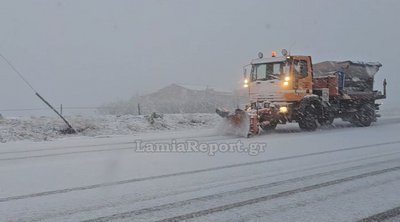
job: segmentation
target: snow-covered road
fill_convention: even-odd
[[[131,136],[118,136],[99,138],[73,137],[50,142],[17,142],[0,144],[0,221],[215,221],[340,221],[377,220],[400,221],[400,117],[380,118],[372,127],[360,128],[338,121],[334,127],[320,129],[315,132],[303,132],[294,124],[279,126],[275,132],[263,134],[249,139],[232,136],[219,136],[215,129],[201,129],[138,134]],[[208,144],[234,144],[240,140],[246,148],[256,144],[266,144],[265,151],[251,156],[245,152],[217,152],[213,157],[202,152],[178,153],[159,153],[137,152],[137,142],[140,138],[141,142],[164,143],[192,141]]]

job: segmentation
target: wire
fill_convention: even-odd
[[[0,109],[0,112],[7,112],[22,111],[34,111],[45,110],[49,110],[46,108],[23,108],[21,109]]]
[[[90,110],[105,109],[109,109],[114,107],[64,107],[61,109],[66,110]],[[49,110],[46,108],[19,108],[21,109],[15,108],[17,109],[0,109],[0,112],[5,112],[22,111],[32,111]]]
[[[3,59],[14,71],[29,87],[36,93],[38,92],[33,88],[33,87],[24,77],[15,67],[7,58],[0,53],[0,57],[4,58]]]
[[[69,133],[76,133],[76,131],[71,125],[48,101],[46,101],[33,87],[24,77],[13,65],[5,56],[0,53],[0,55],[6,62],[14,71],[32,90],[38,98],[39,98],[51,109],[65,122],[69,129],[66,131],[64,132]]]

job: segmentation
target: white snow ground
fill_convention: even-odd
[[[356,221],[400,206],[400,117],[393,116],[380,119],[369,128],[360,128],[335,120],[336,127],[321,128],[315,132],[302,132],[295,123],[279,127],[275,132],[263,134],[249,139],[232,136],[222,136],[212,127],[178,129],[166,131],[151,131],[132,135],[100,137],[70,137],[52,141],[38,142],[21,141],[0,144],[0,221],[179,221],[183,220],[196,221]],[[235,143],[240,139],[247,147],[253,144],[267,144],[265,151],[254,156],[243,153],[216,153],[215,157],[202,153],[149,153],[135,152],[137,139],[147,142],[167,143],[174,139],[178,141],[195,140],[209,144],[218,143]],[[400,221],[399,214],[394,210],[389,221]]]
[[[221,118],[216,114],[201,114],[167,114],[162,116],[162,118],[155,118],[153,124],[148,120],[149,116],[125,115],[121,115],[117,116],[113,115],[77,116],[68,116],[67,119],[76,130],[79,131],[78,136],[100,136],[136,134],[140,132],[145,132],[193,128],[214,126]],[[60,131],[66,128],[66,124],[58,117],[18,117],[14,118],[8,118],[0,119],[0,143],[25,140],[36,141],[55,140],[53,139],[75,136],[77,135],[69,135],[61,134]]]

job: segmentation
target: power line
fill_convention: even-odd
[[[13,108],[9,109],[0,109],[0,112],[5,112],[22,111],[34,111],[49,110],[46,108]],[[108,109],[113,108],[115,107],[63,107],[64,110],[87,110],[104,109]]]
[[[49,110],[46,108],[23,108],[21,109],[0,109],[0,112],[6,112],[21,111],[34,111],[45,110]]]
[[[38,92],[33,88],[33,87],[24,77],[16,68],[7,58],[0,53],[0,55],[3,59],[14,71],[31,89],[36,93]]]

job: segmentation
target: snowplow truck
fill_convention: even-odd
[[[276,128],[277,124],[285,124],[289,122],[297,122],[300,128],[312,132],[322,125],[330,125],[336,117],[350,122],[357,126],[364,127],[370,126],[379,116],[378,112],[380,104],[376,103],[377,100],[386,98],[386,78],[383,83],[383,93],[374,89],[374,76],[382,65],[377,62],[329,61],[318,63],[313,65],[311,56],[293,55],[286,55],[283,50],[284,57],[277,57],[275,52],[271,58],[264,58],[259,52],[259,58],[254,60],[248,65],[250,72],[245,71],[244,87],[248,89],[249,101],[244,110],[238,109],[233,113],[217,109],[217,113],[228,120],[234,127],[245,124],[250,124],[248,136],[258,134],[262,130],[271,130]]]

